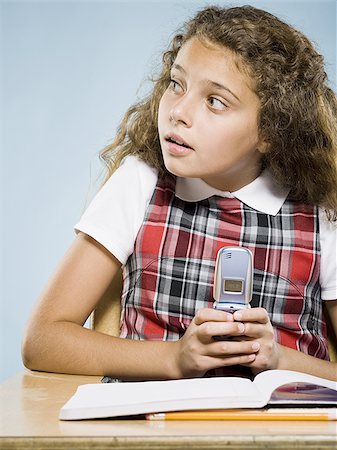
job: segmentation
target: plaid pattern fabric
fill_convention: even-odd
[[[121,337],[136,339],[166,340],[171,341],[179,339],[184,333],[197,310],[204,307],[213,307],[212,291],[216,254],[221,247],[235,245],[248,247],[254,254],[254,277],[252,306],[261,306],[267,310],[274,328],[277,341],[284,345],[323,359],[328,359],[325,324],[322,313],[319,279],[320,255],[318,209],[292,201],[286,200],[280,211],[275,217],[256,211],[234,198],[224,198],[216,196],[194,203],[186,202],[175,196],[175,177],[165,176],[157,183],[142,226],[136,240],[134,253],[129,258],[124,269],[124,284],[122,303]]]

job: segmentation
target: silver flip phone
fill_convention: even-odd
[[[214,308],[230,312],[233,312],[240,309],[250,308],[250,302],[252,298],[253,274],[253,256],[250,250],[246,248],[237,246],[238,247],[224,247],[220,249],[217,255],[213,288]]]

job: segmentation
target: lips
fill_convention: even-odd
[[[168,142],[170,142],[179,146],[184,147],[188,149],[192,149],[192,147],[182,138],[179,135],[175,134],[169,134],[165,136],[165,140]]]

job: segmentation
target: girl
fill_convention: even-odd
[[[254,374],[267,369],[291,369],[337,380],[336,364],[329,361],[323,307],[323,302],[337,331],[337,233],[335,224],[337,212],[337,104],[335,95],[327,85],[322,59],[305,36],[267,12],[247,6],[231,8],[208,7],[197,14],[173,40],[163,59],[163,68],[150,97],[128,109],[113,144],[103,150],[102,156],[108,167],[107,181],[76,226],[77,237],[42,296],[29,324],[23,346],[24,364],[31,369],[82,374],[104,374],[123,379],[155,379],[203,376],[210,373],[225,374],[238,365]],[[254,253],[254,292],[251,309],[231,314],[213,309],[212,288],[215,258],[219,248],[230,245],[245,246]],[[120,337],[113,337],[87,329],[83,325],[122,266],[124,279]],[[236,336],[229,340],[215,340],[214,336]]]

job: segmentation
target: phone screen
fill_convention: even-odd
[[[224,292],[231,293],[242,293],[243,291],[243,282],[239,280],[225,279],[224,282]]]

